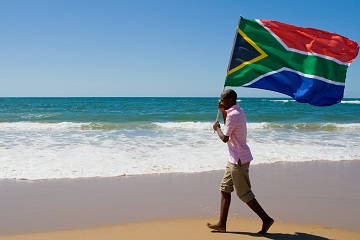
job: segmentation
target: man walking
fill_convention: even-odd
[[[237,196],[251,208],[262,220],[262,229],[257,233],[261,234],[265,234],[274,222],[274,221],[263,209],[257,201],[251,189],[251,185],[249,175],[249,168],[250,162],[253,158],[249,147],[246,142],[247,129],[246,126],[246,117],[244,112],[236,102],[237,100],[237,95],[234,90],[228,89],[221,94],[221,98],[218,107],[221,110],[224,122],[224,128],[222,132],[218,121],[213,125],[213,129],[215,130],[222,141],[228,144],[229,158],[220,187],[221,195],[220,218],[218,224],[206,224],[210,228],[222,232],[226,232],[226,226],[229,208],[231,201],[231,192],[236,191]]]

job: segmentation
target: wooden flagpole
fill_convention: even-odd
[[[233,54],[236,41],[237,33],[237,29],[235,35],[234,39],[231,53],[228,66],[227,73],[229,72],[231,60]],[[218,108],[218,112],[217,114],[215,123],[216,121],[217,123],[220,114],[220,110]],[[225,90],[225,83],[224,86],[221,93],[223,93]],[[241,18],[242,18],[240,15],[240,20],[241,22]],[[239,25],[238,23],[238,25],[237,28]],[[226,79],[225,80],[226,82]]]
[[[220,110],[218,108],[217,116],[216,117],[216,121],[214,122],[217,122],[220,114]],[[222,92],[220,93],[223,93],[225,89],[225,87],[224,85]]]

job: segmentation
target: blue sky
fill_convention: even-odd
[[[356,0],[341,1],[337,0],[304,0],[300,1],[282,0],[249,0],[245,1],[225,0],[184,0],[180,1],[158,0],[28,0],[0,0],[0,96],[191,96],[218,96],[222,89],[237,24],[240,16],[251,19],[257,18],[279,21],[304,27],[312,27],[340,34],[360,43],[360,14],[360,1]],[[360,97],[360,56],[348,69],[345,91],[345,97]],[[242,97],[287,97],[270,91],[237,87],[236,91]]]

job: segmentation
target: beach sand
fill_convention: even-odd
[[[315,161],[314,162],[282,163],[251,165],[250,172],[253,190],[258,201],[276,222],[265,237],[261,237],[255,233],[261,229],[261,222],[253,212],[233,194],[228,223],[228,233],[213,233],[206,226],[207,222],[216,222],[218,218],[220,195],[218,190],[223,171],[215,171],[203,173],[179,173],[107,178],[67,179],[35,181],[26,181],[5,179],[0,181],[0,239],[186,239],[303,239],[360,239],[360,161],[343,161],[339,162]]]
[[[213,221],[217,220],[213,218],[207,219],[202,218],[200,219],[176,219],[135,223],[110,226],[95,228],[56,232],[40,233],[3,237],[0,239],[15,240],[35,240],[44,239],[67,240],[71,239],[86,240],[119,239],[130,239],[134,240],[147,239],[158,239],[193,240],[206,239],[210,240],[253,239],[269,239],[286,240],[290,239],[313,240],[338,239],[359,239],[360,233],[337,229],[332,228],[309,225],[282,223],[278,223],[274,225],[269,233],[263,236],[256,233],[258,229],[259,221],[250,219],[230,219],[227,233],[212,232],[204,227],[204,221]]]

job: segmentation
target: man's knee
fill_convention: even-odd
[[[243,201],[245,203],[246,203],[254,199],[255,197],[254,193],[250,190],[250,191],[245,194],[244,194],[239,195],[238,193],[238,196],[242,202]]]
[[[231,196],[231,192],[221,191],[222,196],[227,197]]]

